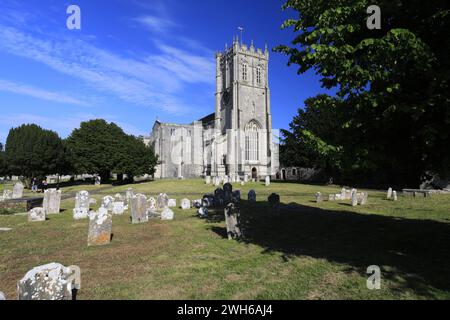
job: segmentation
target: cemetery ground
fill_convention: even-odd
[[[92,209],[97,209],[103,196],[124,193],[130,186],[136,191],[155,197],[163,191],[176,200],[178,207],[182,198],[199,199],[206,193],[213,193],[215,187],[200,180],[179,181],[159,181],[114,187],[110,185],[94,186],[76,186],[63,188],[62,211],[60,215],[50,215],[47,222],[28,223],[26,215],[0,215],[0,227],[13,228],[7,232],[0,232],[0,289],[11,299],[16,299],[16,283],[33,267],[53,262],[69,265],[78,265],[81,269],[81,288],[76,299],[415,299],[450,299],[450,195],[435,195],[430,198],[412,198],[400,196],[397,202],[386,200],[386,191],[369,190],[368,205],[352,207],[349,201],[314,203],[314,194],[319,191],[325,195],[340,192],[340,186],[321,186],[274,182],[267,188],[263,182],[234,185],[234,189],[240,189],[242,194],[241,217],[245,237],[240,241],[227,241],[223,211],[210,211],[210,218],[203,220],[196,216],[196,208],[185,211],[174,207],[175,221],[151,220],[147,223],[132,225],[129,220],[130,213],[113,217],[113,238],[109,246],[87,247],[88,220],[74,221],[72,215],[75,193],[87,189],[98,202]],[[366,285],[367,277],[366,270],[369,265],[379,265],[382,273],[381,290],[369,290]],[[271,216],[267,211],[267,196],[273,192],[278,193],[284,206],[279,216]],[[246,201],[249,189],[255,189],[258,201],[254,206]]]

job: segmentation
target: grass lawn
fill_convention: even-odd
[[[111,244],[103,247],[87,247],[88,220],[74,221],[72,215],[75,192],[87,188],[99,202],[103,196],[123,192],[131,186],[79,186],[64,188],[63,195],[72,197],[62,201],[63,212],[42,223],[28,223],[26,215],[0,216],[0,228],[8,227],[14,230],[0,233],[0,289],[11,299],[16,297],[16,283],[33,267],[52,262],[80,266],[82,273],[82,287],[78,294],[77,299],[450,299],[450,195],[436,195],[431,198],[408,198],[400,196],[397,202],[385,200],[385,193],[369,189],[369,203],[365,206],[351,207],[348,201],[313,203],[314,195],[318,190],[325,194],[339,192],[340,188],[273,182],[269,188],[260,183],[249,183],[243,187],[235,185],[242,193],[241,213],[245,236],[241,242],[227,240],[223,212],[212,212],[208,220],[197,219],[195,209],[184,211],[175,208],[175,221],[153,221],[139,225],[130,225],[128,214],[113,217],[113,239]],[[212,193],[215,187],[206,185],[200,180],[160,181],[132,185],[135,191],[156,197],[162,191],[179,201],[183,198],[198,199],[205,193]],[[282,203],[291,205],[276,218],[267,213],[267,196],[273,192],[280,194]],[[382,271],[381,290],[368,290],[366,268],[371,265],[379,265]],[[253,207],[245,201],[249,189],[256,189],[258,202]]]

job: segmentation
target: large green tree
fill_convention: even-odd
[[[104,182],[110,178],[111,172],[120,175],[126,174],[132,176],[146,174],[153,174],[156,163],[156,157],[151,147],[147,147],[139,138],[126,134],[119,126],[114,123],[109,123],[101,119],[97,119],[81,123],[79,128],[74,130],[67,139],[67,144],[72,158],[72,162],[76,172],[81,173],[99,174]]]
[[[288,0],[284,6],[297,12],[297,18],[286,21],[283,27],[292,27],[296,35],[290,46],[281,46],[275,49],[288,55],[290,64],[297,64],[299,74],[314,69],[321,77],[322,85],[327,88],[336,88],[339,102],[335,117],[340,120],[338,128],[332,127],[339,140],[329,139],[329,133],[314,132],[310,127],[311,139],[319,140],[336,148],[342,147],[342,172],[348,177],[358,171],[368,179],[402,184],[417,185],[425,172],[430,171],[446,174],[450,171],[450,151],[448,147],[450,130],[450,93],[449,82],[450,44],[448,33],[450,26],[449,2],[445,0],[415,1],[397,0],[380,0],[376,1],[362,0]],[[366,25],[368,7],[375,4],[381,8],[382,17],[381,30],[369,30]]]
[[[2,143],[0,143],[0,176],[8,175],[7,174],[6,156],[5,154],[4,147]]]
[[[63,142],[56,132],[45,130],[34,124],[29,124],[10,129],[6,143],[5,156],[7,167],[7,172],[13,175],[24,176],[29,187],[31,178],[43,176],[51,174],[59,174],[67,172],[69,169],[67,164],[66,149]]]

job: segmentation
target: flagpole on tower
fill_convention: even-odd
[[[241,33],[241,47],[243,44],[243,34],[244,28],[242,27],[238,27],[238,31],[239,29]]]

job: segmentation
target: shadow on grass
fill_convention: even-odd
[[[433,298],[436,293],[433,288],[450,292],[450,275],[449,271],[450,259],[450,224],[431,220],[419,220],[377,215],[361,214],[348,211],[333,211],[293,203],[282,206],[281,214],[275,218],[267,212],[268,202],[262,202],[252,205],[245,201],[241,202],[241,226],[244,232],[243,242],[259,245],[267,252],[275,251],[283,253],[286,261],[292,256],[308,256],[349,265],[349,272],[354,271],[365,276],[368,265],[379,265],[382,270],[382,279],[392,279],[398,287],[391,290],[402,290],[409,289],[422,296]],[[210,210],[209,223],[219,223],[225,220],[223,210]],[[227,237],[225,227],[211,226],[210,230],[225,238]]]

